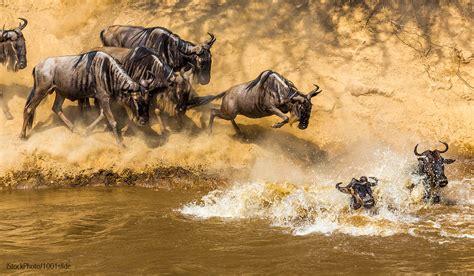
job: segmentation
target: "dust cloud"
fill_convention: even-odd
[[[1,187],[20,185],[29,179],[43,179],[42,185],[84,174],[89,175],[105,170],[115,173],[132,172],[136,176],[159,167],[187,168],[191,172],[232,181],[253,180],[287,181],[297,183],[310,182],[317,175],[329,181],[343,181],[369,172],[374,165],[399,168],[414,162],[413,148],[418,142],[423,150],[439,146],[438,139],[450,143],[450,150],[446,155],[459,160],[447,170],[447,176],[459,179],[474,177],[474,69],[472,36],[473,22],[473,9],[471,1],[440,1],[435,4],[395,4],[389,1],[314,1],[307,0],[289,1],[72,1],[9,1],[0,1],[0,17],[7,28],[16,26],[18,17],[28,18],[29,24],[24,31],[28,52],[28,68],[14,74],[0,67],[0,87],[4,92],[7,105],[13,115],[13,120],[0,119],[0,163]],[[217,40],[212,49],[213,60],[211,84],[195,87],[199,95],[216,94],[233,85],[253,79],[263,70],[272,69],[292,80],[301,91],[310,91],[315,82],[324,91],[313,100],[313,112],[308,129],[301,131],[294,125],[275,130],[269,126],[279,118],[273,117],[258,120],[236,118],[249,139],[243,140],[235,137],[231,123],[217,119],[213,137],[201,128],[201,121],[207,122],[211,106],[188,113],[189,120],[184,131],[159,136],[160,127],[153,122],[150,130],[137,129],[124,138],[125,150],[117,147],[111,134],[98,128],[90,136],[85,136],[75,103],[65,103],[65,114],[75,119],[78,133],[70,133],[51,110],[52,96],[39,107],[29,139],[25,142],[17,138],[22,124],[22,110],[32,85],[31,71],[35,64],[48,56],[74,55],[100,45],[99,32],[111,24],[123,24],[166,27],[189,41],[200,42],[208,38],[207,32],[215,33]],[[380,161],[380,151],[390,152],[390,157]],[[180,177],[173,169],[166,177]],[[28,175],[32,170],[40,173]],[[394,160],[405,164],[393,164]],[[382,174],[387,171],[373,171]]]

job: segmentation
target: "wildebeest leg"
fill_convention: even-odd
[[[4,115],[7,120],[12,120],[13,118],[13,117],[10,112],[9,113],[8,107],[4,101],[3,92],[4,91],[0,91],[0,105],[3,111]]]
[[[117,130],[117,123],[115,119],[111,110],[110,105],[108,100],[105,100],[99,99],[99,103],[101,107],[104,111],[105,115],[112,130],[117,143],[121,146],[123,147],[124,146],[121,140]]]
[[[168,131],[167,125],[165,124],[165,120],[163,118],[162,113],[159,108],[155,108],[154,113],[155,111],[156,118],[160,126],[161,130],[162,133],[166,131]]]
[[[124,135],[129,128],[130,124],[127,122],[123,128],[121,128],[120,132],[122,136]]]
[[[62,96],[57,92],[56,91],[56,95],[52,109],[54,113],[58,115],[60,118],[66,125],[70,130],[72,132],[74,132],[74,126],[72,122],[65,116],[62,110],[62,106],[64,102],[65,98]]]
[[[274,114],[283,119],[283,121],[281,122],[276,123],[272,125],[272,128],[280,128],[284,125],[289,122],[289,118],[280,110],[276,107],[272,107],[271,109],[270,107],[270,111]]]
[[[231,121],[233,126],[235,130],[238,135],[243,136],[243,134],[239,127],[238,126],[235,121],[235,119],[232,119]]]
[[[105,115],[104,117],[104,112],[102,108],[100,108],[100,113],[99,115],[94,122],[93,122],[87,127],[86,128],[86,133],[89,134],[102,119],[104,119]]]
[[[228,118],[224,116],[223,115],[220,109],[211,109],[210,115],[209,126],[209,134],[212,134],[212,131],[214,119],[217,115],[217,117],[227,120],[232,119],[234,118]]]
[[[79,109],[81,118],[84,119],[85,119],[86,114],[88,110],[90,110],[91,107],[90,102],[88,98],[84,99],[79,99],[78,102]]]
[[[30,94],[28,97],[27,102],[24,109],[23,115],[23,119],[24,119],[22,128],[21,132],[19,136],[22,139],[26,138],[26,132],[27,128],[31,128],[33,122],[35,110],[41,102],[49,93],[52,89],[43,89],[36,87],[30,92]]]

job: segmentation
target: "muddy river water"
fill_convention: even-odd
[[[213,273],[307,273],[316,271],[322,274],[331,274],[335,271],[358,273],[419,272],[459,272],[474,271],[474,234],[472,202],[459,200],[435,206],[422,207],[413,212],[387,211],[382,208],[375,212],[351,212],[344,208],[311,208],[312,188],[299,188],[288,184],[242,183],[233,187],[208,193],[190,190],[184,191],[138,188],[92,188],[4,191],[0,193],[0,247],[1,273],[10,272],[19,273],[24,271],[8,269],[8,265],[23,263],[67,263],[70,270],[79,273],[95,272],[176,273],[190,272]],[[339,216],[331,216],[335,212],[339,212]],[[297,215],[289,214],[294,209]]]

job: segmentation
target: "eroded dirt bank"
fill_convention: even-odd
[[[0,88],[4,91],[7,104],[14,117],[11,121],[0,118],[0,187],[74,186],[116,182],[126,185],[152,185],[166,179],[180,187],[199,185],[212,187],[237,179],[260,179],[301,183],[312,181],[315,175],[325,172],[327,179],[348,179],[357,174],[364,174],[375,164],[384,165],[388,162],[414,162],[413,147],[418,142],[423,149],[437,147],[439,139],[451,144],[447,156],[459,159],[447,173],[449,177],[470,178],[474,175],[474,67],[472,38],[473,10],[471,1],[440,2],[433,4],[398,4],[386,1],[364,1],[333,4],[329,1],[186,1],[177,3],[156,1],[2,1],[0,16],[8,28],[17,25],[16,17],[26,17],[30,22],[24,32],[28,47],[28,68],[16,74],[0,69]],[[244,141],[235,137],[230,122],[217,121],[214,136],[209,136],[201,127],[200,120],[208,121],[208,109],[189,112],[190,120],[185,131],[159,136],[157,124],[145,131],[137,130],[125,137],[126,149],[117,148],[110,133],[98,129],[88,137],[82,134],[83,127],[77,116],[76,102],[65,108],[65,113],[76,119],[78,133],[70,133],[51,111],[52,97],[39,107],[30,137],[26,142],[17,139],[22,121],[22,109],[32,84],[31,71],[34,65],[48,56],[76,54],[99,45],[99,31],[110,24],[126,24],[150,26],[165,26],[189,40],[198,42],[207,39],[206,31],[214,33],[218,39],[212,48],[213,58],[212,77],[210,85],[197,87],[197,93],[202,95],[218,93],[235,84],[253,79],[263,70],[272,69],[292,80],[301,91],[309,91],[314,82],[322,87],[323,93],[313,100],[314,106],[309,128],[303,131],[289,125],[277,130],[269,128],[277,118],[257,120],[237,118],[248,138]],[[381,158],[381,151],[395,158]]]

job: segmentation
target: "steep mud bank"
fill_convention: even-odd
[[[169,167],[193,172],[191,178],[209,175],[230,179],[286,181],[301,183],[310,182],[317,172],[329,172],[326,177],[345,179],[370,171],[372,158],[385,148],[409,162],[414,163],[413,148],[418,142],[424,149],[438,147],[438,139],[450,143],[449,156],[459,160],[448,169],[447,175],[458,180],[474,175],[473,157],[474,153],[474,68],[472,38],[473,14],[471,1],[438,2],[424,5],[363,1],[334,4],[328,1],[184,1],[179,3],[156,1],[2,1],[0,15],[7,27],[17,26],[17,17],[27,17],[30,23],[24,31],[28,47],[28,68],[15,74],[0,68],[0,83],[14,120],[0,119],[0,173],[3,186],[16,186],[17,178],[38,179],[42,186],[73,185],[66,182],[78,176],[78,183],[97,183],[82,178],[96,177],[103,180],[110,170],[118,182],[123,182],[121,172],[131,171],[134,177],[143,171]],[[289,125],[277,130],[269,128],[277,118],[254,120],[239,117],[237,121],[248,136],[248,141],[235,137],[230,122],[217,120],[214,136],[208,136],[201,126],[201,120],[207,122],[209,107],[189,112],[188,128],[179,133],[159,135],[159,126],[153,123],[152,129],[137,130],[125,138],[126,149],[122,150],[115,145],[111,134],[98,128],[91,136],[84,137],[75,102],[66,106],[65,113],[75,119],[79,133],[70,133],[51,111],[52,97],[40,106],[28,141],[21,141],[17,138],[22,122],[22,109],[32,84],[31,71],[34,65],[48,56],[76,54],[99,45],[99,31],[110,24],[126,24],[150,26],[165,26],[189,40],[198,42],[207,39],[207,32],[215,33],[217,40],[212,49],[213,57],[212,77],[210,85],[197,87],[197,94],[216,94],[235,84],[253,79],[263,70],[272,69],[292,80],[301,91],[309,91],[315,82],[321,86],[323,93],[315,98],[309,129],[302,131]],[[36,186],[28,180],[16,187]]]

